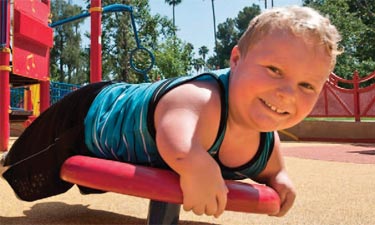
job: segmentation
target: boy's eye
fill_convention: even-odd
[[[315,90],[314,86],[311,85],[311,84],[303,82],[303,83],[298,84],[305,89],[313,91]]]
[[[277,68],[273,66],[268,66],[267,69],[274,75],[278,76],[282,76],[282,75],[281,71]]]

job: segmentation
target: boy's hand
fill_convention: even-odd
[[[280,211],[276,214],[270,216],[275,216],[280,217],[285,215],[293,205],[296,195],[295,189],[293,185],[286,172],[284,171],[280,171],[274,178],[270,180],[269,185],[279,194],[281,206],[280,207]]]
[[[204,168],[196,168],[186,172],[180,175],[180,183],[183,194],[183,206],[184,210],[188,211],[192,210],[195,214],[200,215],[205,214],[209,216],[213,216],[218,217],[224,212],[226,206],[228,189],[221,175],[220,170],[217,165],[213,165],[210,161]]]
[[[227,202],[227,196],[228,190],[221,174],[220,168],[216,161],[207,151],[212,146],[216,139],[220,123],[221,115],[221,94],[220,87],[215,83],[197,80],[183,84],[169,91],[160,100],[157,104],[154,115],[155,128],[156,132],[156,144],[161,157],[169,166],[173,170],[180,176],[180,184],[183,195],[183,208],[188,211],[192,210],[195,214],[200,215],[204,214],[219,217],[223,212]]]

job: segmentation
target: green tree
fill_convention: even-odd
[[[362,76],[367,75],[371,72],[375,70],[375,1],[355,0],[357,1],[348,1],[349,6],[349,10],[360,18],[362,22],[366,27],[360,33],[361,38],[359,39],[357,47],[359,55],[359,58],[362,64],[359,70]]]
[[[340,44],[343,48],[345,50],[343,54],[338,57],[337,64],[334,72],[338,75],[347,79],[351,79],[354,71],[357,70],[362,77],[374,71],[375,67],[375,17],[374,13],[375,5],[375,1],[353,0],[327,0],[323,1],[319,0],[305,0],[303,4],[316,9],[322,13],[328,15],[332,22],[338,29],[342,36],[342,40]]]
[[[156,65],[156,69],[157,67],[159,74],[157,75],[163,78],[167,78],[179,76],[188,74],[192,68],[193,52],[193,48],[191,44],[184,44],[181,40],[174,37],[170,37],[165,41],[158,46],[158,50],[155,51]]]
[[[51,64],[51,80],[55,81],[73,83],[79,83],[87,79],[87,65],[84,60],[85,54],[80,47],[81,43],[81,36],[79,29],[83,21],[79,20],[73,22],[67,23],[54,28],[54,46],[51,50],[51,54],[50,58]],[[52,18],[54,22],[79,14],[82,10],[80,6],[68,4],[65,0],[60,1],[54,0],[51,5],[53,18]]]
[[[206,57],[209,51],[210,50],[206,47],[208,46],[201,46],[198,50],[199,57],[200,55],[203,62],[203,69],[205,70],[207,69],[206,62]],[[194,62],[193,63],[194,65]]]
[[[130,53],[137,48],[137,44],[133,30],[130,14],[129,12],[118,12],[114,13],[105,13],[102,17],[102,58],[103,62],[102,67],[103,75],[103,79],[110,80],[119,80],[132,83],[143,82],[143,74],[139,74],[130,69]],[[120,3],[134,7],[133,8],[133,13],[140,45],[146,48],[152,52],[157,47],[160,35],[166,37],[173,34],[171,22],[165,18],[159,15],[153,16],[150,15],[150,9],[147,0],[124,0]],[[144,64],[148,64],[150,59],[148,56],[138,56],[134,58],[141,58],[146,60],[137,60],[136,67],[143,68],[149,65],[141,65]],[[102,0],[102,6],[105,6],[119,3],[119,1],[113,0]]]
[[[239,33],[238,34],[240,38],[247,29],[249,24],[249,23],[253,18],[261,13],[261,10],[259,6],[254,4],[250,7],[246,7],[241,11],[240,11],[235,19],[236,25],[237,30],[238,28]]]
[[[223,23],[218,25],[217,38],[218,39],[217,44],[216,50],[217,60],[216,60],[211,57],[208,61],[209,67],[217,69],[215,65],[218,65],[219,68],[224,68],[229,66],[229,60],[232,48],[237,44],[238,40],[247,28],[248,24],[253,17],[257,16],[260,12],[260,6],[253,4],[252,6],[246,7],[242,10],[239,13],[235,19],[229,18]]]
[[[218,64],[220,68],[224,68],[229,66],[229,60],[232,48],[236,45],[238,37],[239,36],[238,31],[235,26],[235,22],[234,19],[228,18],[225,22],[218,25],[218,29],[217,38],[218,38],[217,53]]]
[[[173,25],[174,29],[176,29],[175,20],[175,7],[183,1],[181,0],[165,0],[165,3],[170,4],[168,5],[172,6],[173,12]]]
[[[174,28],[171,20],[158,14],[154,15],[150,15],[150,8],[147,0],[124,0],[120,3],[132,6],[139,40],[140,44],[154,54],[155,58],[155,65],[148,75],[152,81],[161,77],[168,77],[186,74],[191,69],[192,51],[192,45],[184,43],[174,35]],[[143,74],[139,74],[132,70],[130,64],[130,53],[137,48],[136,41],[129,12],[117,12],[115,13],[105,13],[102,17],[102,37],[103,79],[110,80],[120,80],[132,83],[143,82]],[[136,65],[142,68],[149,65],[150,59],[147,54],[136,54]],[[119,0],[102,0],[102,7],[112,4],[118,4]],[[168,64],[174,65],[168,68]],[[89,1],[86,1],[87,5],[89,5]]]
[[[209,51],[209,50],[207,46],[201,46],[198,51],[198,53],[202,58],[204,61],[204,62],[206,61],[206,57]]]
[[[204,68],[205,64],[204,60],[201,58],[195,58],[194,60],[193,58],[193,63],[192,63],[194,68],[197,74],[198,73],[199,73],[200,70]]]

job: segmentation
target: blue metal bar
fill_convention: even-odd
[[[133,13],[131,13],[131,20],[134,34],[137,46],[137,48],[141,48],[142,46],[141,47],[140,43],[138,36],[138,33],[136,27],[135,21]]]
[[[130,56],[130,64],[132,69],[139,73],[143,74],[144,78],[144,79],[147,83],[149,79],[148,80],[147,72],[153,67],[155,59],[153,54],[148,50],[142,46],[139,39],[135,21],[135,18],[133,14],[133,7],[128,5],[120,4],[111,4],[113,5],[109,5],[102,8],[102,12],[104,13],[115,12],[129,12],[130,14],[131,22],[135,39],[136,43],[136,49],[132,50]],[[136,67],[133,62],[133,57],[136,51],[146,51],[148,55],[149,54],[151,61],[151,62],[150,66],[143,70]],[[78,15],[74,16],[55,22],[49,25],[52,27],[52,28],[70,22],[90,16],[90,12],[85,12]]]
[[[118,12],[127,11],[131,13],[133,12],[133,8],[131,6],[119,4],[115,4],[111,5],[103,7],[103,13],[112,12]],[[54,27],[80,19],[85,18],[90,16],[90,12],[86,11],[82,13],[75,16],[74,16],[57,21],[51,24],[50,23],[50,27]]]
[[[103,7],[103,13],[112,12],[120,12],[127,11],[131,13],[133,12],[133,7],[131,6],[120,4],[114,4],[110,5]]]
[[[136,28],[135,19],[133,13],[133,7],[128,5],[118,4],[114,4],[107,6],[103,7],[103,13],[112,12],[121,12],[125,11],[129,12],[131,17],[131,21],[135,38],[137,46],[137,48],[139,48],[141,47],[140,42],[138,37],[138,33]]]
[[[80,19],[90,16],[90,13],[88,12],[84,12],[84,13],[64,19],[54,22],[55,23],[50,24],[50,27],[54,28],[54,27],[62,25],[66,23],[67,23]]]
[[[133,13],[133,7],[128,5],[120,4],[114,4],[103,7],[102,11],[103,13],[114,12],[123,12],[125,11],[130,12],[132,26],[133,28],[133,32],[135,37],[137,48],[141,48],[141,45],[138,36],[135,20]],[[90,12],[86,12],[64,19],[55,22],[51,24],[50,23],[50,27],[54,28],[54,27],[80,19],[90,16]]]

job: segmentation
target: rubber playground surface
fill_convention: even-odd
[[[227,211],[219,219],[203,216],[196,216],[192,213],[181,210],[180,224],[190,225],[227,224],[239,225],[244,224],[328,224],[375,224],[375,144],[349,144],[294,142],[282,143],[282,151],[285,157],[286,166],[297,190],[297,198],[294,206],[286,216],[281,218],[270,217],[266,215],[240,213]],[[145,224],[147,215],[148,201],[149,200],[112,193],[82,196],[75,187],[66,193],[50,198],[33,202],[23,202],[17,199],[5,181],[0,182],[0,225],[45,225],[50,224],[55,225],[59,224],[63,225],[114,224]]]

